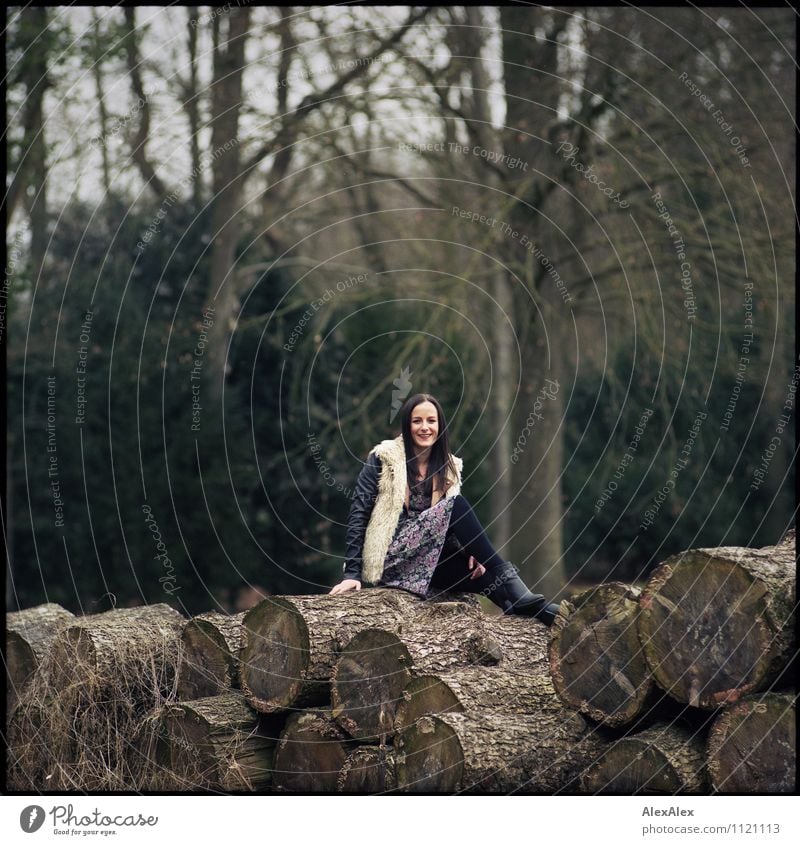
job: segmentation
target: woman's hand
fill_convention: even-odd
[[[469,570],[474,570],[470,576],[470,580],[480,577],[485,574],[486,570],[485,566],[477,562],[474,556],[470,556],[468,566]]]
[[[334,586],[328,595],[334,595],[346,592],[352,590],[361,590],[361,582],[353,579],[346,579]]]

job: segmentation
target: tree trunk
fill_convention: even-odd
[[[795,548],[793,535],[782,545],[755,549],[729,547],[691,550],[671,557],[656,569],[642,595],[639,630],[645,656],[657,683],[675,699],[702,708],[711,708],[738,700],[742,696],[766,687],[782,675],[793,652],[795,585]]]
[[[424,671],[441,671],[451,668],[494,662],[496,656],[488,651],[481,610],[456,602],[442,602],[423,609],[397,632],[381,628],[366,629],[355,636],[342,650],[331,677],[331,699],[334,714],[340,724],[351,736],[362,740],[380,738],[381,742],[393,734],[396,710],[403,690],[410,679],[412,667]]]
[[[539,713],[541,709],[551,707],[556,694],[548,674],[495,667],[469,667],[444,673],[419,675],[411,679],[402,691],[396,712],[395,727],[398,732],[425,715],[453,712],[464,712],[478,714],[493,710],[504,713],[531,714]]]
[[[721,793],[769,793],[790,794],[796,791],[796,736],[795,699],[792,694],[769,694],[748,697],[725,708],[712,724],[708,742],[708,768],[714,790]]]
[[[225,693],[239,687],[238,656],[242,640],[242,621],[245,613],[230,616],[222,613],[210,612],[193,618],[184,627],[181,639],[181,657],[178,668],[177,687],[178,697],[186,701]]]
[[[55,637],[69,622],[75,618],[73,614],[57,604],[50,603],[20,611],[6,614],[6,658],[8,677],[7,700],[7,714],[11,714],[31,677],[40,664]]]
[[[496,372],[496,378],[491,396],[491,415],[492,429],[495,440],[490,452],[492,489],[491,496],[492,522],[490,532],[495,547],[501,555],[507,554],[508,543],[515,529],[512,520],[512,502],[514,494],[512,466],[510,462],[515,437],[513,415],[515,378],[518,369],[515,360],[515,340],[513,328],[514,307],[510,281],[505,270],[497,269],[492,280],[492,291],[498,311],[491,323],[493,355],[492,362]]]
[[[619,740],[609,747],[599,760],[585,771],[582,779],[584,791],[593,794],[703,794],[708,792],[704,742],[698,732],[670,725],[662,724]]]
[[[240,230],[237,217],[241,210],[244,181],[240,168],[239,120],[243,97],[242,78],[245,65],[245,46],[249,30],[250,8],[232,8],[218,18],[227,21],[226,39],[214,51],[214,77],[210,86],[211,102],[211,141],[214,158],[212,185],[213,196],[211,265],[206,306],[215,315],[213,325],[209,328],[206,355],[208,362],[207,381],[211,400],[220,401],[227,368],[227,344],[238,309],[238,294],[234,267],[237,241]]]
[[[321,596],[269,597],[246,613],[243,622],[243,638],[240,656],[240,677],[242,686],[252,706],[263,713],[324,703],[329,700],[329,681],[340,648],[362,629],[378,625],[401,625],[423,601],[400,590],[367,589],[337,597]]]
[[[577,791],[579,773],[601,753],[606,744],[581,716],[575,713],[566,713],[563,705],[554,697],[550,703],[534,716],[494,712],[445,714],[423,717],[400,733],[396,739],[398,788],[403,792],[420,793],[448,793],[461,792],[547,794]]]
[[[513,467],[513,487],[511,557],[529,588],[554,599],[566,582],[563,554],[562,490],[564,393],[563,387],[537,405],[537,399],[550,380],[560,383],[560,366],[565,350],[562,324],[572,329],[571,313],[542,266],[542,260],[534,257],[528,245],[535,243],[546,260],[556,261],[556,252],[563,252],[563,236],[553,229],[551,203],[544,209],[546,198],[553,193],[552,185],[558,183],[556,162],[550,144],[545,142],[548,126],[556,120],[559,97],[566,86],[558,67],[558,37],[567,24],[567,15],[544,9],[501,6],[502,47],[505,64],[506,118],[504,153],[528,164],[530,170],[515,187],[520,201],[510,210],[508,222],[518,236],[507,235],[504,256],[508,265],[528,268],[517,276],[516,326],[521,355],[521,391],[512,416],[512,438],[518,451]]]
[[[266,721],[247,704],[243,696],[237,693],[229,693],[168,706],[164,718],[167,729],[171,772],[182,789],[195,788],[241,792],[253,792],[270,784],[272,778],[273,758],[278,732],[275,722]]]
[[[167,694],[174,681],[181,630],[185,621],[180,613],[164,603],[146,606],[121,609],[79,618],[55,638],[52,651],[52,683],[58,690],[71,686],[77,691],[83,687],[89,695],[100,685],[135,690],[143,688],[154,694]]]
[[[329,709],[315,709],[293,714],[287,721],[275,754],[273,782],[277,790],[292,792],[335,793],[340,772],[345,763],[348,751],[345,734],[332,718]]]
[[[361,746],[348,755],[339,774],[337,789],[339,793],[356,794],[381,794],[392,791],[396,788],[395,766],[396,762],[394,750],[385,746]]]
[[[576,609],[568,618],[557,617],[553,625],[549,654],[552,677],[556,692],[566,705],[605,725],[617,726],[629,723],[652,704],[653,679],[646,662],[637,633],[640,590],[620,583],[608,583],[587,591],[571,600]]]

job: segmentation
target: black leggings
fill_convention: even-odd
[[[452,533],[468,555],[474,556],[478,563],[483,564],[489,572],[504,567],[505,562],[493,547],[467,499],[463,495],[459,494],[455,496],[448,529],[448,533]]]

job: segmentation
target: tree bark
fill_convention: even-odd
[[[52,651],[52,682],[57,690],[73,685],[76,692],[82,688],[90,695],[99,686],[123,687],[130,690],[146,689],[154,695],[166,695],[174,682],[181,630],[185,621],[180,613],[166,604],[155,604],[147,606],[119,609],[100,614],[79,618],[56,637]]]
[[[607,583],[587,591],[572,599],[576,610],[566,618],[558,616],[553,625],[549,653],[550,667],[555,690],[565,704],[598,722],[610,726],[619,726],[631,722],[653,703],[654,682],[643,653],[637,632],[640,590],[620,583]]]
[[[796,734],[795,699],[793,694],[769,694],[748,697],[725,708],[712,724],[708,742],[708,768],[714,790],[720,793],[769,793],[790,794],[796,791]]]
[[[380,624],[400,626],[423,601],[402,590],[367,589],[337,597],[312,596],[270,597],[246,613],[243,622],[243,635],[240,663],[241,684],[252,706],[261,712],[268,713],[288,708],[321,704],[329,701],[329,681],[340,648],[362,629]]]
[[[332,793],[336,791],[340,772],[345,763],[348,751],[344,732],[338,726],[327,709],[314,709],[296,713],[289,717],[277,748],[274,761],[274,785],[279,791],[325,793]]]
[[[396,739],[398,787],[400,791],[414,793],[452,793],[457,792],[547,794],[576,792],[580,772],[601,753],[606,743],[578,713],[566,713],[563,706],[554,696],[550,704],[535,715],[508,714],[496,712],[445,714],[423,717],[400,733]]]
[[[57,604],[50,603],[8,614],[6,618],[6,660],[8,676],[7,701],[7,714],[11,714],[22,695],[26,686],[58,633],[74,618],[73,614]]]
[[[403,690],[396,710],[395,729],[400,731],[425,715],[454,712],[478,714],[489,711],[532,715],[552,706],[556,693],[548,674],[495,667],[469,667],[444,673],[419,675],[409,680]]]
[[[549,672],[548,649],[550,629],[536,620],[524,617],[499,615],[484,617],[484,625],[487,635],[487,651],[494,656],[494,663],[505,669],[527,670],[540,674]]]
[[[193,618],[184,627],[181,638],[181,655],[178,669],[177,686],[178,697],[186,701],[225,693],[239,687],[238,655],[242,640],[242,623],[244,612],[231,616],[222,613],[210,612]]]
[[[385,746],[362,746],[349,753],[338,776],[337,792],[351,794],[382,794],[393,791],[396,787],[395,765],[396,761],[394,750]]]
[[[704,742],[700,733],[675,726],[661,724],[617,741],[611,745],[597,762],[586,770],[582,778],[584,791],[593,794],[703,794],[708,792]]]
[[[227,342],[238,308],[238,295],[235,282],[235,252],[240,227],[237,223],[237,216],[240,211],[244,182],[240,168],[239,120],[243,96],[242,79],[245,66],[245,46],[249,30],[250,8],[232,8],[217,17],[228,22],[227,37],[214,51],[214,77],[210,86],[212,143],[214,162],[212,185],[213,196],[211,264],[206,309],[211,309],[215,316],[213,325],[209,328],[206,355],[208,359],[208,383],[211,399],[220,400],[227,369]]]
[[[795,548],[793,535],[780,545],[756,549],[730,547],[692,550],[671,557],[656,569],[642,595],[639,630],[645,656],[657,683],[675,699],[693,706],[710,709],[766,687],[782,675],[793,653],[795,586]]]
[[[256,791],[269,785],[272,779],[273,757],[277,742],[278,726],[274,721],[266,720],[250,707],[240,693],[229,693],[168,706],[164,716],[167,729],[171,774],[183,788],[220,789],[225,791],[244,792]]]
[[[495,661],[496,656],[487,650],[487,642],[480,610],[458,602],[443,602],[423,608],[409,622],[393,632],[385,627],[366,629],[355,636],[342,650],[331,677],[331,699],[334,714],[340,724],[352,737],[364,740],[378,738],[383,742],[394,733],[396,709],[403,690],[410,679],[412,667],[422,671],[439,671]]]
[[[513,467],[513,487],[511,556],[530,589],[555,598],[566,582],[563,556],[562,488],[564,392],[562,388],[536,410],[537,397],[549,379],[560,382],[560,365],[564,350],[561,324],[571,326],[570,311],[539,263],[520,241],[523,234],[540,248],[546,259],[555,260],[555,244],[561,243],[561,236],[548,221],[553,210],[544,204],[552,192],[557,168],[550,144],[545,142],[548,126],[556,121],[559,99],[565,84],[559,72],[557,39],[567,24],[567,17],[558,11],[504,6],[500,8],[503,56],[505,63],[506,121],[503,152],[529,165],[531,175],[522,176],[516,189],[519,201],[511,210],[508,221],[519,236],[508,236],[504,256],[508,265],[530,268],[517,279],[517,336],[521,346],[522,388],[513,410],[512,437],[520,451]],[[540,415],[531,426],[528,422],[534,411]]]

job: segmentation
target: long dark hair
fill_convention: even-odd
[[[434,478],[440,493],[445,495],[448,469],[454,479],[457,474],[452,454],[450,450],[448,425],[441,405],[434,396],[424,393],[417,393],[408,398],[401,409],[401,431],[405,449],[407,472],[409,480],[416,475],[418,463],[414,448],[414,443],[411,433],[411,420],[415,407],[424,402],[429,402],[435,407],[438,417],[439,429],[437,438],[430,448],[430,456],[424,486],[425,496],[432,496]]]

